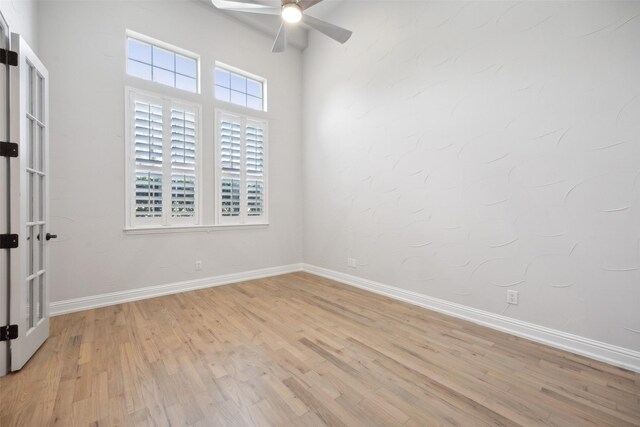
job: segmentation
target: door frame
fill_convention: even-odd
[[[10,324],[10,290],[11,268],[11,249],[2,249],[0,255],[0,326],[6,326]],[[15,163],[10,156],[4,159],[0,158],[0,171],[3,188],[0,189],[0,196],[6,204],[6,211],[0,213],[0,234],[11,233],[11,166]],[[5,113],[1,120],[5,120],[5,131],[0,136],[0,141],[11,142],[10,124],[11,112],[11,103],[10,64],[0,64],[5,69],[5,84],[4,90],[6,97]],[[0,346],[0,377],[10,372],[10,341],[1,341]],[[1,31],[5,39],[4,44],[0,48],[10,51],[11,45],[11,33],[7,22],[0,10],[0,21]]]

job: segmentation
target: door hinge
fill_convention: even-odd
[[[10,325],[6,326],[0,327],[0,342],[5,341],[14,340],[18,338],[18,325]]]
[[[0,156],[5,157],[18,157],[18,152],[19,148],[17,143],[15,143],[0,141]]]
[[[13,249],[18,247],[19,242],[19,238],[18,234],[4,234],[0,235],[0,249]]]
[[[7,64],[11,66],[17,66],[18,64],[18,57],[17,52],[4,49],[0,49],[0,63],[5,64]]]

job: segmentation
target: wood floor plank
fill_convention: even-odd
[[[21,371],[0,379],[0,426],[183,426],[424,426],[441,425],[640,426],[640,374],[572,354],[305,273],[296,273],[74,313],[51,319],[51,336]]]

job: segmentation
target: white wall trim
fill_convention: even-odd
[[[533,341],[541,343],[636,372],[640,372],[640,352],[586,338],[500,315],[439,299],[336,271],[308,264],[301,264],[304,271],[349,285],[449,315]]]
[[[102,294],[68,300],[50,302],[50,315],[54,316],[96,308],[172,294],[188,291],[224,285],[239,282],[275,276],[303,270],[301,264],[286,265],[223,275],[206,278],[185,281],[159,285],[135,289]]]

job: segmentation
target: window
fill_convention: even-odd
[[[132,32],[128,32],[127,49],[127,71],[129,75],[194,93],[198,93],[198,56],[178,48]]]
[[[217,64],[215,72],[215,95],[218,100],[228,102],[255,110],[266,111],[265,92],[266,83],[264,79],[256,76],[253,76],[234,68],[225,65]]]
[[[217,222],[221,224],[246,224],[267,223],[267,177],[266,173],[267,147],[267,122],[236,115],[218,110],[216,124],[216,165],[217,205],[216,214]]]
[[[144,226],[164,226],[186,224],[199,224],[199,195],[200,107],[197,105],[128,88],[126,92],[127,106],[127,157],[128,179],[127,188],[128,196],[128,223],[129,227]]]

